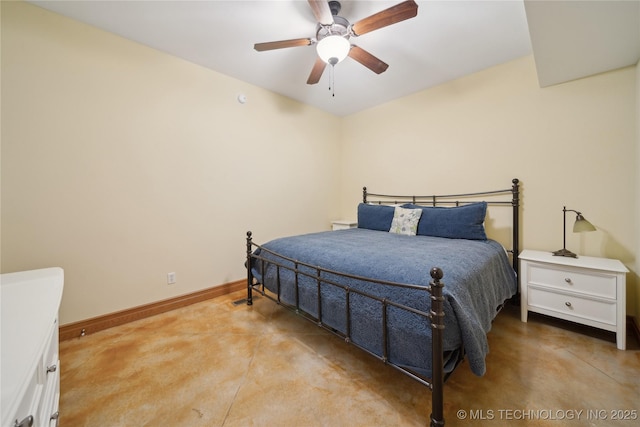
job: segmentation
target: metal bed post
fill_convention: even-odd
[[[512,196],[513,216],[513,227],[512,231],[513,235],[513,244],[512,251],[513,268],[519,278],[519,264],[518,260],[519,252],[519,181],[516,177],[512,181]]]
[[[432,398],[432,412],[430,416],[430,427],[445,426],[444,413],[444,380],[443,347],[444,313],[443,304],[444,300],[443,293],[444,284],[439,280],[443,277],[443,273],[441,269],[435,267],[431,269],[430,275],[433,279],[430,284],[429,291],[431,294],[431,309],[430,313],[431,317],[432,335],[432,376],[431,380]]]
[[[252,232],[247,230],[246,237],[246,253],[247,259],[246,263],[247,273],[247,305],[253,305],[252,298],[252,287],[253,283],[252,264]]]

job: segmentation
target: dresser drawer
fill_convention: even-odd
[[[533,311],[540,309],[553,312],[558,317],[568,320],[573,320],[580,323],[589,323],[594,322],[603,323],[615,327],[616,323],[616,301],[597,300],[569,294],[558,293],[534,287],[529,287],[528,292],[528,301],[529,309]]]
[[[590,272],[586,272],[582,269],[567,267],[552,266],[532,263],[529,268],[529,272],[527,280],[530,285],[546,286],[560,290],[581,293],[594,296],[608,298],[615,300],[617,296],[616,293],[616,276],[611,274]]]

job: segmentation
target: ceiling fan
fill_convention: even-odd
[[[307,0],[318,23],[315,38],[302,38],[269,42],[255,44],[254,49],[260,52],[270,50],[302,46],[316,45],[318,56],[306,83],[312,85],[318,83],[327,64],[334,66],[348,56],[378,74],[382,73],[388,68],[387,64],[363,49],[350,43],[350,39],[364,34],[405,20],[416,16],[418,6],[414,0],[407,0],[396,5],[351,24],[348,20],[338,15],[341,7],[340,1],[313,0]]]

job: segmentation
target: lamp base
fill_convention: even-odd
[[[551,253],[555,256],[560,256],[577,258],[578,257],[577,254],[574,253],[564,248],[559,250],[558,250]]]

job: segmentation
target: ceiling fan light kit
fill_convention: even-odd
[[[365,50],[350,43],[349,39],[417,16],[417,10],[418,6],[414,0],[407,0],[352,24],[346,19],[338,15],[341,9],[341,4],[337,1],[315,0],[307,0],[318,23],[315,38],[304,38],[262,43],[255,43],[254,50],[261,51],[302,46],[307,46],[315,44],[318,56],[307,81],[310,85],[318,83],[327,64],[334,66],[343,60],[348,56],[378,74],[382,73],[387,69],[388,65]]]
[[[333,65],[337,64],[346,58],[351,47],[350,43],[345,37],[338,35],[331,35],[322,39],[317,43],[316,47],[318,55],[324,62]]]

